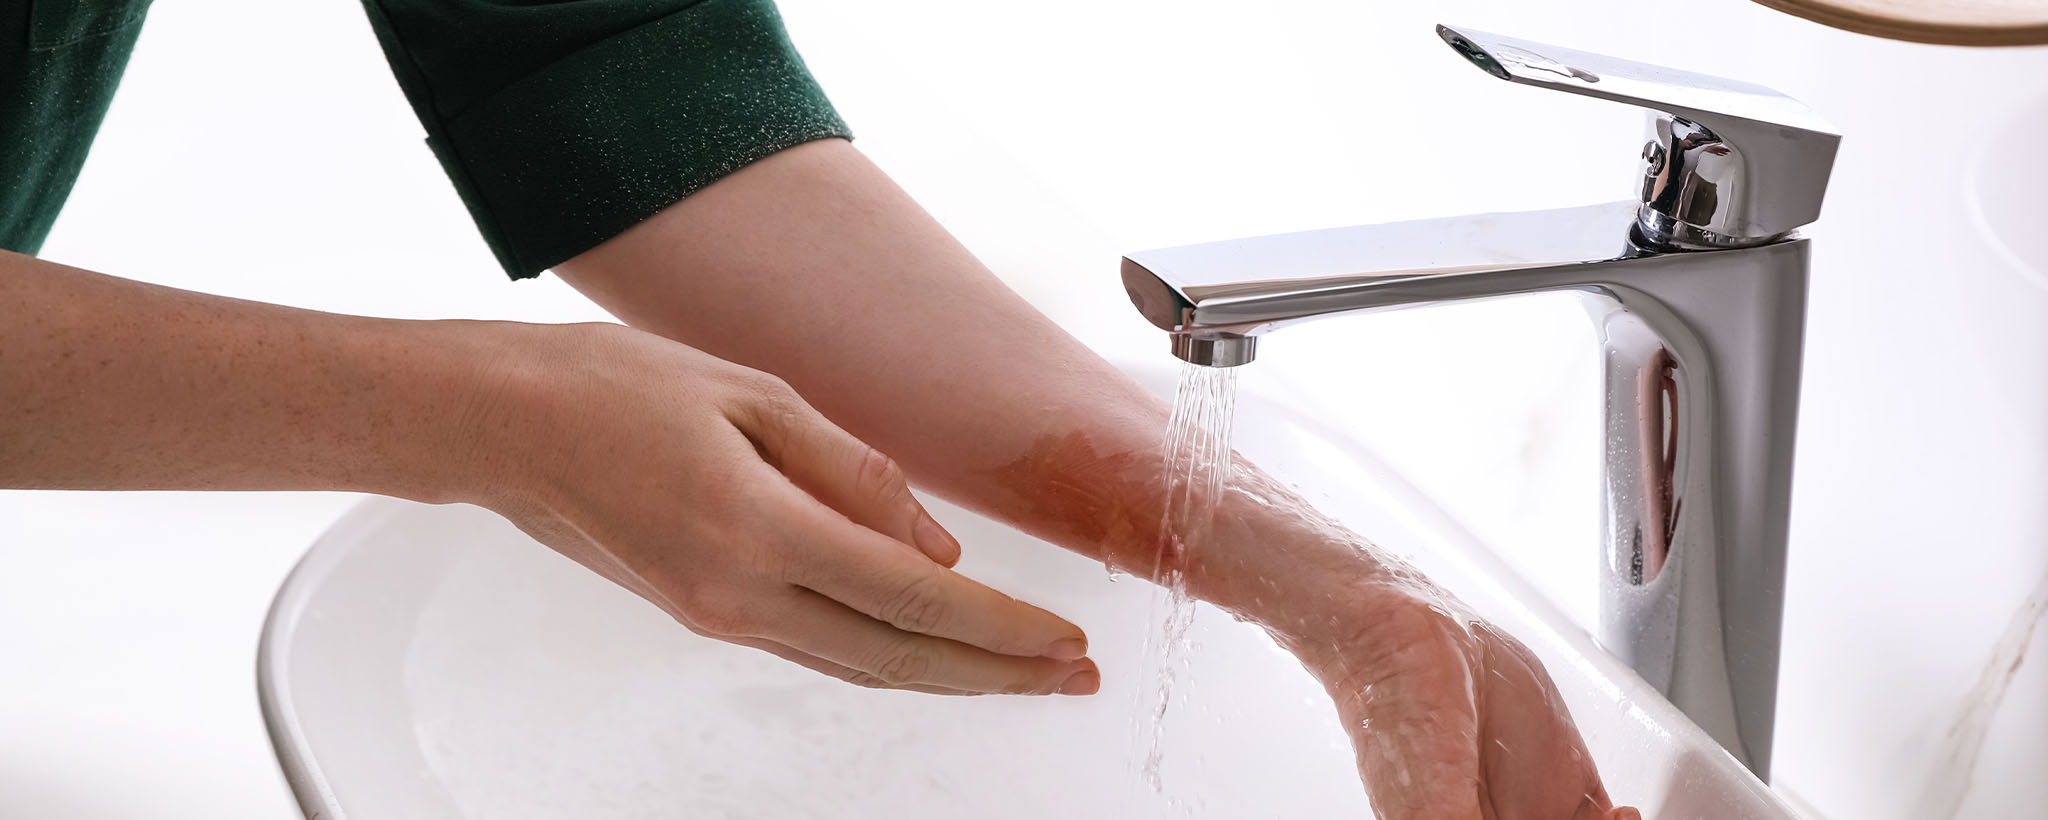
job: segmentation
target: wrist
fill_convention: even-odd
[[[418,422],[409,435],[388,436],[382,458],[395,468],[384,493],[428,503],[469,503],[494,509],[535,494],[533,464],[541,462],[535,450],[553,443],[538,432],[557,428],[550,419],[544,346],[541,338],[551,326],[489,321],[435,320],[398,322],[396,331],[383,336],[384,358],[397,363],[393,390]]]
[[[1186,572],[1191,593],[1261,626],[1308,662],[1324,647],[1342,646],[1355,649],[1360,640],[1375,638],[1374,624],[1446,597],[1418,572],[1316,510],[1308,502],[1256,471],[1245,471],[1219,506],[1210,540],[1218,549],[1201,550]]]

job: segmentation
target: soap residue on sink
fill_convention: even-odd
[[[1164,502],[1152,566],[1137,569],[1149,573],[1157,585],[1150,607],[1150,622],[1157,625],[1147,633],[1143,655],[1154,686],[1140,690],[1142,701],[1134,712],[1133,742],[1143,744],[1140,772],[1153,804],[1162,806],[1169,816],[1191,817],[1198,806],[1176,797],[1168,798],[1162,771],[1169,714],[1174,709],[1177,687],[1189,670],[1194,648],[1190,631],[1197,609],[1188,592],[1183,570],[1189,553],[1204,544],[1232,468],[1231,431],[1236,399],[1236,370],[1184,364],[1162,448]]]

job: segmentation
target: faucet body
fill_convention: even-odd
[[[1121,272],[1139,313],[1172,336],[1174,354],[1196,364],[1228,368],[1252,360],[1259,335],[1289,324],[1353,312],[1547,291],[1583,293],[1605,349],[1604,532],[1599,639],[1761,777],[1768,779],[1782,620],[1789,495],[1808,272],[1808,242],[1795,231],[1818,217],[1840,136],[1823,119],[1796,101],[1768,88],[1470,30],[1438,25],[1437,35],[1466,61],[1497,78],[1523,85],[1642,106],[1653,113],[1637,199],[1604,205],[1323,230],[1156,250],[1126,256]]]
[[[1807,282],[1808,241],[1791,235],[1759,246],[1702,252],[1670,252],[1647,248],[1634,224],[1639,202],[1546,211],[1482,215],[1261,237],[1131,254],[1122,265],[1126,288],[1139,312],[1174,335],[1176,353],[1197,363],[1225,366],[1248,360],[1258,335],[1297,322],[1356,312],[1549,291],[1582,292],[1605,347],[1604,547],[1601,565],[1601,641],[1760,775],[1767,773],[1775,704],[1792,449]]]

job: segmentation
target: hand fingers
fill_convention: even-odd
[[[971,696],[983,693],[919,684],[888,686],[874,676],[801,652],[772,640],[757,638],[719,638],[731,643],[761,650],[826,676],[857,685],[870,688],[891,688],[930,694],[953,696]]]
[[[798,503],[794,530],[810,542],[795,546],[806,554],[792,565],[790,581],[900,630],[948,639],[1004,655],[1074,660],[1086,655],[1086,637],[1080,628],[1044,610],[1009,597],[960,574],[888,544],[884,538],[824,515],[806,515]]]
[[[804,491],[856,523],[914,547],[942,565],[952,567],[961,556],[958,541],[929,515],[911,492],[902,470],[892,459],[839,428],[792,393],[783,400],[767,403],[733,420],[754,443],[766,461]]]
[[[1091,694],[1099,687],[1100,676],[1091,660],[1068,661],[998,654],[950,640],[900,630],[805,589],[791,587],[789,599],[778,606],[771,625],[776,631],[776,640],[790,648],[874,678],[855,682],[897,688],[920,686],[987,693],[1032,694]]]

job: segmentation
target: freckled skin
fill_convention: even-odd
[[[376,492],[444,502],[468,466],[468,431],[482,421],[468,401],[475,395],[476,362],[489,356],[489,340],[474,332],[481,323],[400,321],[344,316],[229,299],[137,283],[0,250],[0,487],[51,489],[326,489]]]

